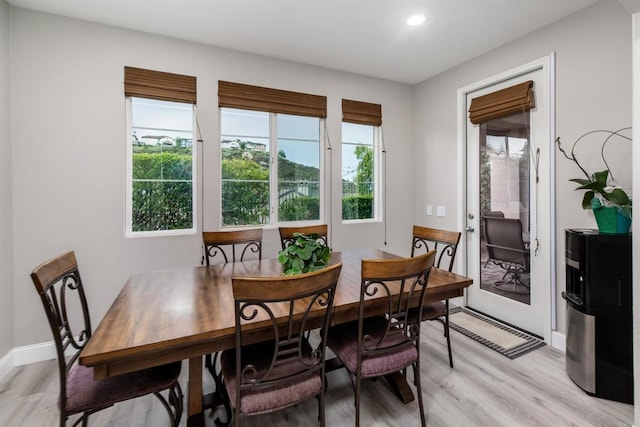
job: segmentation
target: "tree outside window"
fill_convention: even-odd
[[[342,220],[351,220],[372,219],[376,218],[376,157],[375,144],[377,128],[373,126],[348,123],[344,122],[342,126],[343,133],[342,152]]]

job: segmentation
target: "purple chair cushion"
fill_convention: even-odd
[[[99,380],[94,380],[93,368],[80,365],[76,365],[72,368],[67,377],[67,395],[66,410],[68,414],[73,414],[102,409],[123,401],[149,394],[165,390],[177,382],[181,367],[181,361],[139,371],[133,373],[120,375]]]
[[[306,366],[296,356],[273,368],[267,377],[268,380],[285,379],[277,384],[259,384],[242,389],[241,394],[240,411],[244,414],[257,414],[275,411],[302,401],[314,396],[323,391],[323,383],[320,370],[308,371]],[[251,365],[255,366],[257,371],[257,377],[261,377],[268,369],[271,363],[274,349],[274,341],[244,346],[242,347],[242,366]],[[236,350],[225,350],[221,357],[221,363],[225,386],[232,406],[236,407]],[[306,340],[303,346],[303,360],[311,365],[311,349]]]
[[[440,300],[439,302],[429,303],[425,303],[423,307],[422,316],[421,321],[434,320],[438,318],[446,316],[447,309],[446,304]],[[417,307],[409,310],[408,317],[408,321],[412,323],[415,322],[419,315],[419,310]]]
[[[363,354],[361,373],[362,377],[374,377],[384,375],[398,371],[408,366],[416,361],[418,357],[418,352],[413,342],[409,341],[401,331],[392,328],[379,347],[389,347],[397,345],[399,346],[389,351],[376,354]],[[336,355],[350,372],[357,373],[357,356],[358,322],[354,321],[346,324],[331,327],[328,332],[327,345]],[[382,337],[387,326],[387,321],[383,318],[377,317],[364,320],[364,335],[369,335],[376,341]]]

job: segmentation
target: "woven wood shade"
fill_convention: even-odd
[[[469,118],[472,124],[478,124],[495,118],[504,116],[519,112],[527,111],[535,107],[535,101],[533,89],[533,81],[529,81],[472,99],[469,111]]]
[[[351,123],[376,126],[382,126],[382,113],[380,104],[376,104],[344,99],[342,101],[342,108],[343,116],[342,121]]]
[[[196,77],[129,67],[125,66],[125,96],[148,98],[160,100],[196,104],[197,100],[196,95]]]
[[[219,106],[223,107],[244,109],[287,114],[325,118],[327,114],[327,100],[326,96],[322,96],[288,91],[242,84],[224,81],[219,81],[218,85]]]

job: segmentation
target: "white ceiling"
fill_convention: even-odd
[[[598,0],[446,0],[428,1],[398,0],[7,0],[11,5],[152,33],[308,64],[407,83],[417,83],[522,36],[596,2]],[[417,13],[425,14],[427,20],[421,27],[406,26],[407,17]]]

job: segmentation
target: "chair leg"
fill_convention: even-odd
[[[217,371],[217,361],[220,353],[214,353],[205,355],[205,366],[214,380],[215,386],[215,393],[220,396],[224,406],[225,413],[227,417],[226,423],[219,418],[214,419],[215,424],[219,427],[228,425],[232,417],[232,412],[229,400],[224,398],[222,379],[222,373]]]
[[[356,414],[355,413],[356,421],[354,426],[359,427],[360,415],[360,401],[361,383],[361,379],[360,375],[357,375],[356,378],[355,402],[355,406]]]
[[[445,328],[445,335],[447,342],[448,353],[450,365],[451,368],[454,368],[452,356],[452,351],[450,337],[449,311],[449,300],[445,301],[446,308],[444,328]]]
[[[417,362],[413,365],[414,379],[414,383],[416,387],[416,390],[418,397],[420,413],[422,427],[426,427],[426,421],[424,411],[423,398],[421,389],[420,372],[420,362],[418,357]]]
[[[325,417],[324,396],[324,391],[323,389],[318,396],[319,415],[318,419],[319,417],[320,426],[323,427],[325,426]]]

